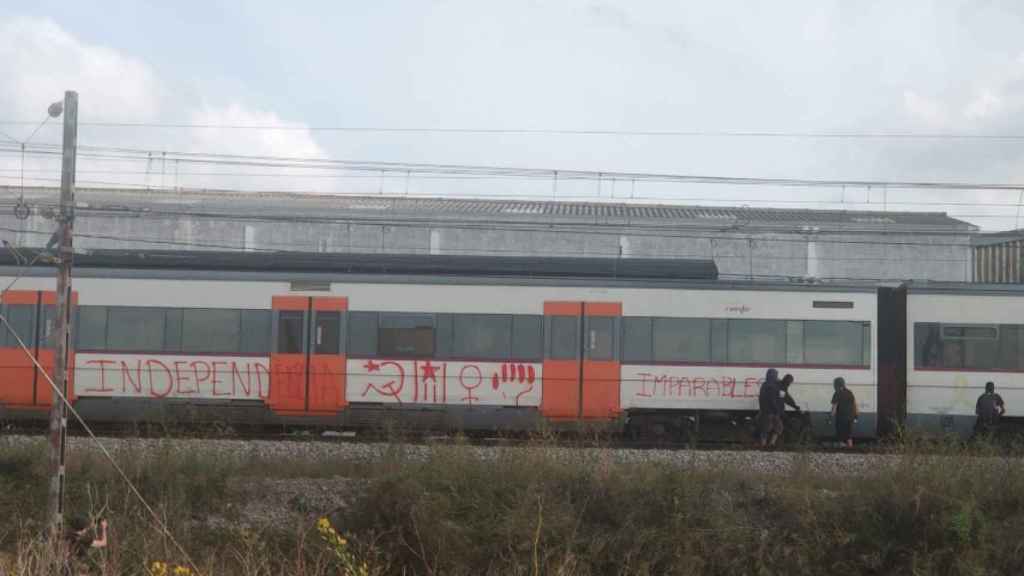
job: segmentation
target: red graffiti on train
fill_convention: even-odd
[[[371,360],[360,361],[367,378],[360,386],[360,400],[423,404],[462,404],[468,406],[484,404],[514,405],[518,406],[529,398],[539,381],[536,368],[528,364],[508,362],[501,363],[422,360]]]
[[[731,376],[712,377],[680,376],[639,372],[640,386],[634,395],[644,398],[757,398],[760,381],[756,378],[739,379]]]
[[[269,395],[270,371],[264,360],[186,358],[178,357],[152,357],[131,355],[119,357],[80,358],[76,372],[76,389],[78,395],[113,395],[155,398],[182,397],[266,399]]]

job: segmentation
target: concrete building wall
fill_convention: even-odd
[[[346,209],[321,208],[292,213],[292,205],[284,201],[264,202],[260,213],[231,209],[231,203],[245,203],[249,200],[232,198],[218,207],[192,211],[173,204],[174,194],[153,192],[167,196],[158,204],[138,198],[122,213],[111,208],[111,199],[100,197],[107,205],[100,209],[95,199],[78,210],[75,226],[79,249],[300,251],[382,253],[683,258],[714,259],[722,276],[737,278],[812,278],[827,279],[971,281],[974,271],[969,225],[950,219],[949,232],[936,223],[928,233],[889,224],[885,233],[787,226],[771,222],[743,221],[742,226],[649,219],[538,215],[525,211],[489,213],[485,219],[478,211],[400,214],[348,204]],[[16,219],[13,210],[0,210],[0,236],[17,246],[36,247],[45,245],[56,224],[37,208],[27,220]],[[816,216],[812,211],[806,211],[808,221]]]

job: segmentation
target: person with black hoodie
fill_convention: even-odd
[[[773,368],[767,371],[765,379],[760,388],[759,394],[760,426],[760,442],[762,448],[773,448],[777,440],[783,433],[782,411],[785,405],[780,401],[784,393],[780,387],[777,370]]]

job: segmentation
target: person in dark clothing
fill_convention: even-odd
[[[780,388],[777,369],[772,368],[767,371],[765,380],[762,384],[759,391],[760,441],[762,447],[767,448],[774,447],[776,441],[783,431],[783,424],[781,416],[784,406],[780,400],[783,393]]]
[[[801,409],[790,394],[789,389],[795,378],[790,374],[786,374],[780,382],[779,386],[781,393],[779,410],[781,414],[785,409],[786,405],[790,406],[797,414],[801,413]]]
[[[831,413],[835,428],[837,440],[840,445],[853,448],[852,429],[859,415],[855,396],[846,386],[845,380],[838,376],[834,381],[834,394],[832,400],[832,408]]]
[[[88,552],[93,548],[102,548],[107,546],[107,529],[108,525],[106,520],[101,520],[99,524],[99,536],[96,535],[96,526],[83,517],[76,516],[69,519],[64,534],[64,539],[66,558],[66,574],[77,575],[87,573],[87,562]]]
[[[986,383],[985,387],[985,391],[978,399],[976,405],[976,415],[975,434],[990,434],[996,432],[1001,418],[1005,413],[1005,404],[1000,395],[995,393],[995,384],[991,381]]]

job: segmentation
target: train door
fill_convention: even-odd
[[[53,392],[46,374],[52,378],[55,359],[54,331],[56,315],[56,293],[51,291],[10,291],[4,292],[0,301],[4,313],[17,337],[5,326],[0,326],[0,403],[14,408],[29,409],[42,409],[50,407],[53,397]],[[47,373],[41,372],[19,344],[19,337]],[[73,370],[69,370],[68,399],[73,398]],[[69,366],[74,366],[74,350],[69,350]],[[72,292],[72,304],[77,304],[77,293]]]
[[[344,347],[345,321],[348,299],[336,297],[276,296],[272,299],[273,319],[273,349],[270,362],[271,381],[269,404],[272,410],[282,415],[332,415],[345,407],[345,381],[346,363]]]
[[[608,420],[619,414],[620,359],[617,338],[621,316],[621,303],[593,302],[546,302],[544,306],[545,324],[545,353],[543,371],[544,385],[541,406],[542,415],[552,420]]]

